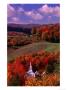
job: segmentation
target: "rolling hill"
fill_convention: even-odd
[[[39,43],[34,43],[27,45],[23,46],[20,48],[11,53],[8,53],[8,61],[12,60],[18,56],[23,55],[21,54],[33,53],[39,51],[39,50],[43,50],[51,52],[55,51],[59,51],[59,47],[60,47],[59,43],[55,43],[43,42],[37,42]]]

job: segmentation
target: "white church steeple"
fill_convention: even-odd
[[[27,73],[30,77],[31,76],[35,77],[35,73],[33,72],[31,62],[30,63],[29,69]]]

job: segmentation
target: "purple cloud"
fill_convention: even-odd
[[[14,7],[13,7],[10,5],[6,6],[8,7],[7,10],[8,17],[10,17],[14,15],[15,14],[15,10]]]
[[[21,7],[19,7],[17,11],[18,11],[18,13],[24,12],[24,9]]]
[[[40,5],[37,5],[37,7],[34,3],[34,5],[28,5],[30,6],[26,5],[21,4],[23,5],[14,4],[16,5],[12,4],[9,4],[7,7],[7,18],[8,22],[19,23],[48,23],[48,19],[50,23],[53,22],[59,22],[60,17],[59,19],[60,15],[60,6],[58,5],[54,5],[54,7],[51,3],[50,5],[48,4],[42,5],[44,4]]]
[[[30,17],[35,20],[39,20],[43,19],[43,16],[39,13],[35,11],[31,10],[33,11],[29,11],[25,12],[25,16],[26,15]]]
[[[52,13],[53,12],[53,8],[52,7],[48,7],[48,5],[43,5],[42,7],[38,9],[41,13],[46,13],[44,14]]]
[[[52,14],[56,16],[60,16],[60,7],[58,6],[54,7],[50,7],[46,4],[47,5],[44,5],[40,8],[37,10],[41,13],[46,14]]]

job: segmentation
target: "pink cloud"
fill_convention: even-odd
[[[19,24],[17,23],[22,24],[27,24],[29,22],[21,21],[20,18],[16,17],[11,17],[11,21],[8,23],[12,23]]]
[[[58,6],[54,7],[50,7],[46,4],[47,5],[44,5],[40,8],[37,10],[41,13],[46,14],[52,14],[56,16],[60,16],[60,7]]]
[[[43,19],[43,17],[40,13],[33,11],[27,11],[29,12],[25,12],[25,16],[26,15],[30,17],[35,20],[39,20]]]
[[[15,21],[19,21],[19,18],[15,17],[13,17],[12,20]]]
[[[54,9],[54,13],[56,16],[60,16],[60,9],[57,5]]]
[[[43,13],[52,13],[53,12],[53,8],[52,7],[48,7],[48,5],[43,5],[40,9],[39,7],[39,11]]]
[[[18,10],[18,12],[24,12],[24,9],[21,7],[19,7]]]
[[[15,11],[15,9],[10,5],[8,5],[7,8],[7,13],[8,17],[10,17],[14,15]]]
[[[11,20],[12,23],[21,23],[21,20],[17,17],[12,17]]]
[[[48,15],[48,19],[51,19],[53,17],[49,16]]]

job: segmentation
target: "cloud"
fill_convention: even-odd
[[[10,17],[11,18],[21,13],[22,14],[27,16],[34,20],[39,20],[43,19],[43,16],[38,12],[36,11],[38,10],[34,11],[36,10],[27,11],[22,8],[24,7],[18,7],[18,9],[16,11],[15,8],[13,6],[9,5],[8,5],[7,9],[8,19]],[[15,17],[14,19],[16,19]]]
[[[52,13],[53,12],[53,8],[52,7],[48,7],[48,5],[43,5],[40,9],[39,7],[39,11],[43,13],[47,13],[45,14],[49,13]]]
[[[37,8],[33,8],[29,9],[27,7],[27,9],[20,5],[21,6],[17,6],[17,9],[13,4],[13,7],[10,3],[7,8],[7,12],[8,16],[7,14],[7,20],[8,22],[17,23],[26,23],[24,24],[30,23],[41,23],[42,21],[42,23],[46,22],[47,24],[48,20],[50,22],[54,21],[52,22],[57,21],[60,19],[57,17],[60,17],[60,6],[56,6],[58,5],[54,6],[50,5],[52,6],[50,6],[47,4],[40,6],[42,7]],[[40,22],[39,21],[40,19]]]
[[[46,14],[52,14],[56,16],[60,16],[60,7],[58,6],[54,7],[50,7],[46,4],[44,5],[40,8],[37,10],[41,13]]]
[[[21,20],[17,17],[12,17],[11,20],[12,23],[21,23]]]
[[[54,9],[54,13],[56,16],[60,16],[60,7],[56,6]]]
[[[7,5],[7,13],[8,17],[10,17],[14,15],[15,11],[15,10],[11,5]]]
[[[24,9],[21,7],[19,7],[17,11],[20,12],[24,12]]]
[[[49,16],[48,15],[48,19],[51,19],[53,17]]]
[[[22,24],[28,24],[29,22],[21,20],[20,18],[15,16],[16,17],[11,17],[11,21],[10,19],[9,23],[12,23],[19,24],[17,23]]]
[[[30,17],[35,20],[39,20],[43,19],[43,17],[40,13],[33,11],[28,11],[24,13],[26,14],[25,15],[29,16]]]
[[[15,21],[19,21],[19,18],[15,17],[13,17],[12,20]]]

